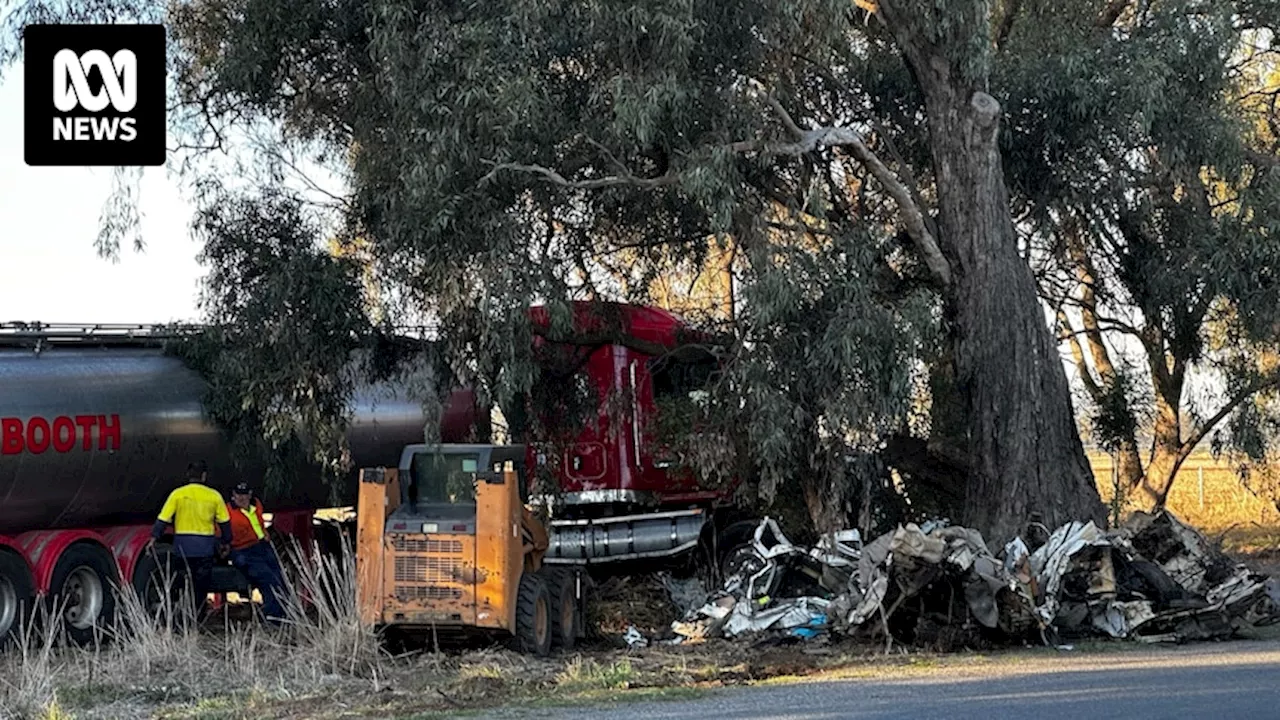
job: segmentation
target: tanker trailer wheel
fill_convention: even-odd
[[[544,567],[542,574],[547,584],[551,601],[551,630],[553,647],[571,651],[575,645],[579,629],[579,612],[574,574],[570,571],[550,569]]]
[[[552,643],[551,614],[551,597],[546,583],[538,575],[526,572],[521,578],[517,598],[516,612],[515,647],[520,652],[542,657],[549,655]]]
[[[32,609],[34,605],[34,584],[26,564],[20,556],[11,551],[0,551],[0,649],[22,638],[24,626],[31,622]]]
[[[113,588],[116,582],[116,567],[113,557],[99,546],[80,542],[65,549],[55,566],[50,587],[50,610],[58,614],[67,635],[75,645],[89,645],[98,637],[98,633],[111,631],[115,615],[115,595]]]
[[[172,621],[179,613],[180,591],[180,583],[184,578],[181,567],[174,567],[171,561],[173,556],[167,549],[157,547],[154,551],[145,552],[140,556],[134,569],[131,583],[132,588],[146,620],[161,619]]]

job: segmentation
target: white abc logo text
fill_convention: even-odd
[[[70,112],[78,106],[89,112],[103,111],[109,103],[118,112],[130,112],[137,104],[137,62],[135,54],[129,50],[120,50],[112,58],[100,50],[91,50],[79,56],[71,49],[63,49],[54,56],[53,94],[55,107],[62,112]],[[91,92],[88,80],[88,71],[96,66],[103,78],[103,86],[98,93]]]
[[[68,113],[80,108],[86,112],[96,113],[106,109],[108,104],[119,114],[133,111],[138,101],[137,60],[132,50],[120,50],[110,57],[102,50],[90,50],[81,55],[70,49],[63,49],[54,56],[53,98],[55,107],[61,112]],[[136,119],[132,117],[79,116],[75,117],[54,117],[53,140],[76,141],[132,141],[137,138]],[[97,68],[103,79],[102,89],[97,93],[92,93],[87,76],[91,68]]]

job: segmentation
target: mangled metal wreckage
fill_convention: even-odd
[[[833,632],[848,635],[867,633],[908,642],[965,631],[997,639],[1055,644],[1062,639],[1091,635],[1156,642],[1230,637],[1241,626],[1279,621],[1277,584],[1228,559],[1195,530],[1166,512],[1137,514],[1117,530],[1106,532],[1089,522],[1066,523],[1032,546],[1017,537],[994,555],[978,531],[938,521],[901,526],[864,545],[855,529],[823,537],[814,548],[801,548],[788,541],[772,518],[761,522],[750,545],[737,550],[722,588],[671,626],[677,642],[774,630],[806,638]]]

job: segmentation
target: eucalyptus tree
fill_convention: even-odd
[[[1013,121],[1008,156],[1017,212],[1023,217],[1045,299],[1050,303],[1089,404],[1091,435],[1118,458],[1121,501],[1145,510],[1162,507],[1183,460],[1206,439],[1260,458],[1274,437],[1280,376],[1274,357],[1280,345],[1280,298],[1273,274],[1280,256],[1280,181],[1277,137],[1280,78],[1271,30],[1280,24],[1280,4],[1272,2],[1198,2],[1163,0],[1121,9],[1105,32],[1075,20],[1068,9],[1057,23],[1016,23],[1007,37],[1006,50],[1020,61],[1001,64],[1002,83],[1011,89]]]
[[[1123,85],[1157,43],[1140,30],[1156,3],[1121,0],[887,1],[695,2],[688,0],[497,0],[485,3],[402,0],[182,0],[164,8],[175,42],[173,70],[185,148],[217,148],[237,121],[277,127],[285,144],[319,148],[350,188],[335,208],[348,238],[360,238],[377,283],[345,274],[358,287],[380,287],[384,312],[430,313],[440,321],[443,346],[455,369],[504,402],[532,385],[527,303],[613,296],[609,260],[626,251],[639,278],[676,262],[702,263],[712,242],[733,250],[741,306],[734,315],[737,343],[712,405],[718,420],[737,432],[732,457],[716,456],[712,464],[752,475],[763,495],[796,488],[816,521],[834,524],[858,488],[848,452],[900,439],[910,423],[920,365],[929,367],[928,441],[893,460],[923,476],[942,467],[947,493],[915,493],[918,502],[951,498],[932,508],[1003,538],[1015,532],[1033,511],[1050,523],[1103,515],[1075,423],[1069,387],[1016,226],[1032,223],[1038,240],[1061,236],[1044,219],[1070,217],[1065,210],[1132,195],[1106,180],[1112,169],[1089,161],[1109,140],[1094,127],[1119,128],[1132,121],[1131,109],[1111,96],[1142,93]],[[1192,42],[1213,14],[1189,2],[1192,20],[1157,34],[1170,57]],[[105,8],[121,17],[133,3],[74,4],[73,14]],[[207,208],[214,214],[244,207],[221,199]]]

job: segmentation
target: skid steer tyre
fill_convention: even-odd
[[[553,647],[567,651],[574,649],[579,629],[578,599],[576,595],[576,585],[574,575],[570,572],[561,570],[544,573],[544,577],[549,589],[551,600],[551,630]]]
[[[517,597],[514,645],[517,651],[541,657],[547,656],[550,652],[552,641],[551,618],[551,599],[547,585],[541,577],[527,572],[521,579]]]

